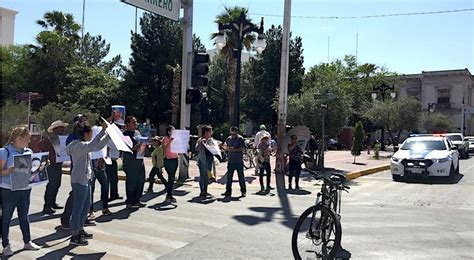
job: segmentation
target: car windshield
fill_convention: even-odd
[[[400,150],[446,150],[446,146],[443,140],[407,140],[403,145]]]
[[[448,140],[455,141],[462,141],[462,139],[461,135],[451,135],[447,137],[450,139]]]

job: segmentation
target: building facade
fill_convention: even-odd
[[[400,83],[396,85],[399,91],[400,98],[409,97],[413,97],[420,101],[422,106],[423,110],[428,110],[430,105],[434,111],[445,115],[449,117],[460,133],[461,131],[461,126],[464,121],[464,130],[465,135],[474,135],[474,114],[464,113],[464,120],[462,111],[474,106],[474,77],[467,68],[458,70],[430,71],[424,71],[420,74],[415,74],[401,75]]]
[[[0,45],[3,46],[13,45],[14,43],[14,33],[15,17],[18,12],[8,9],[1,7],[0,8]]]

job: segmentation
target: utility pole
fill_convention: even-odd
[[[278,119],[277,140],[278,144],[277,151],[277,157],[276,164],[275,168],[278,173],[284,173],[285,161],[283,151],[283,141],[285,136],[286,130],[287,111],[288,91],[288,84],[289,50],[289,43],[291,15],[291,0],[285,0],[284,11],[283,31],[280,75],[279,96]]]
[[[193,9],[193,0],[182,0],[182,6],[184,9],[184,17],[182,21],[183,25],[183,38],[182,61],[182,74],[180,108],[180,129],[183,130],[190,127],[190,119],[191,105],[186,103],[186,90],[190,88],[192,72],[192,43]],[[179,159],[179,180],[183,181],[189,178],[189,156],[186,154],[180,154]]]

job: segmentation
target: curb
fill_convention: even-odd
[[[390,165],[382,165],[384,166],[380,166],[366,169],[359,171],[351,172],[346,175],[346,179],[348,180],[352,180],[362,176],[369,175],[378,172],[390,169]]]

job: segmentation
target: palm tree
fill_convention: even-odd
[[[226,43],[225,47],[221,51],[226,58],[228,66],[228,73],[227,88],[229,91],[228,95],[229,115],[230,119],[234,118],[235,92],[236,92],[235,87],[237,68],[237,64],[236,60],[234,56],[234,49],[238,48],[237,44],[239,41],[239,35],[237,35],[230,30],[225,30],[224,33],[226,39]],[[242,12],[247,15],[248,9],[236,6],[233,7],[225,7],[225,10],[220,14],[216,16],[215,24],[228,24],[238,19]],[[252,46],[256,39],[255,34],[249,33],[244,35],[242,43],[243,47],[248,51],[250,50]],[[218,35],[218,33],[214,33],[210,35],[211,40],[215,39]],[[247,18],[247,22],[251,22],[251,19]]]
[[[78,33],[81,28],[79,24],[75,22],[72,14],[68,13],[63,13],[59,11],[54,11],[50,12],[46,12],[43,17],[43,20],[37,20],[36,23],[42,27],[43,27],[44,31],[49,31],[65,37],[72,41],[78,41],[79,37]]]

